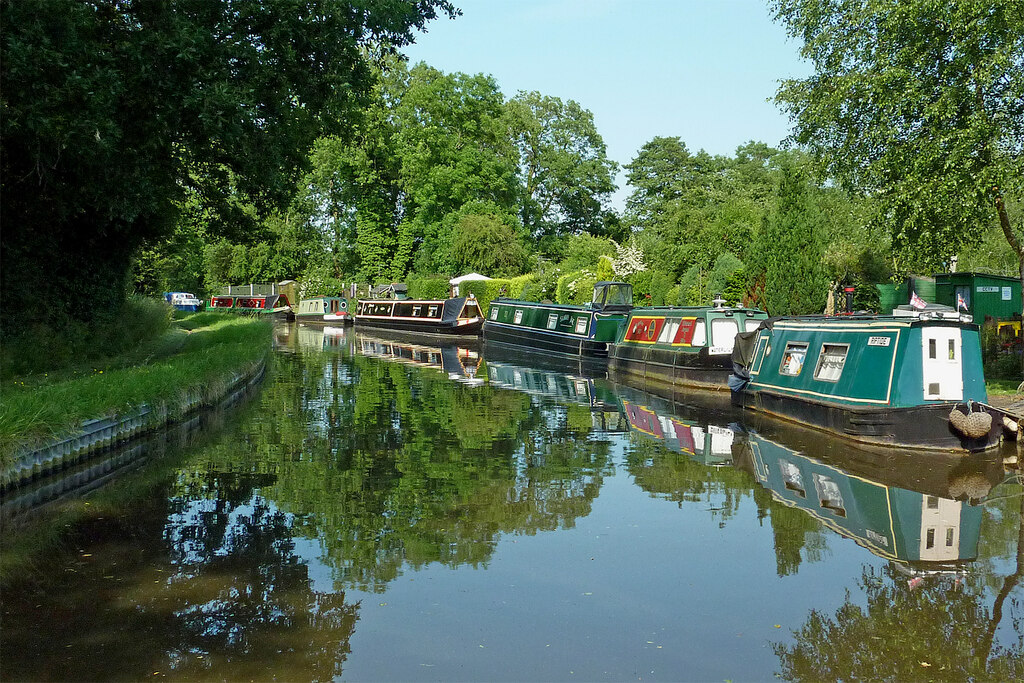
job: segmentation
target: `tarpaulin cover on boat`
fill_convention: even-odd
[[[457,320],[465,304],[467,297],[458,297],[445,300],[441,321],[443,323],[452,323]]]

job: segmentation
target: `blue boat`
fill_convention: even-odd
[[[202,310],[203,306],[203,301],[193,295],[195,294],[184,292],[165,292],[164,297],[165,301],[177,310],[192,312],[196,312]]]

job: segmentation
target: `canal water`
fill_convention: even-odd
[[[1018,478],[1003,468],[1002,454],[960,456],[865,450],[731,408],[726,397],[691,395],[659,397],[608,380],[598,368],[545,366],[541,359],[470,348],[432,346],[294,326],[279,329],[277,351],[262,387],[247,401],[183,437],[164,439],[136,464],[77,490],[50,482],[3,494],[1,680],[422,680],[669,681],[889,679],[1018,680],[1024,677],[1024,499]]]

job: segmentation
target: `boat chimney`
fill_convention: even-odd
[[[712,302],[715,308],[719,309],[723,308],[726,301],[721,296],[721,294],[717,294],[715,299]]]

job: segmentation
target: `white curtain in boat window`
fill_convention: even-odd
[[[815,379],[834,382],[838,380],[842,373],[849,347],[845,344],[840,345],[828,344],[823,344],[815,372]]]

